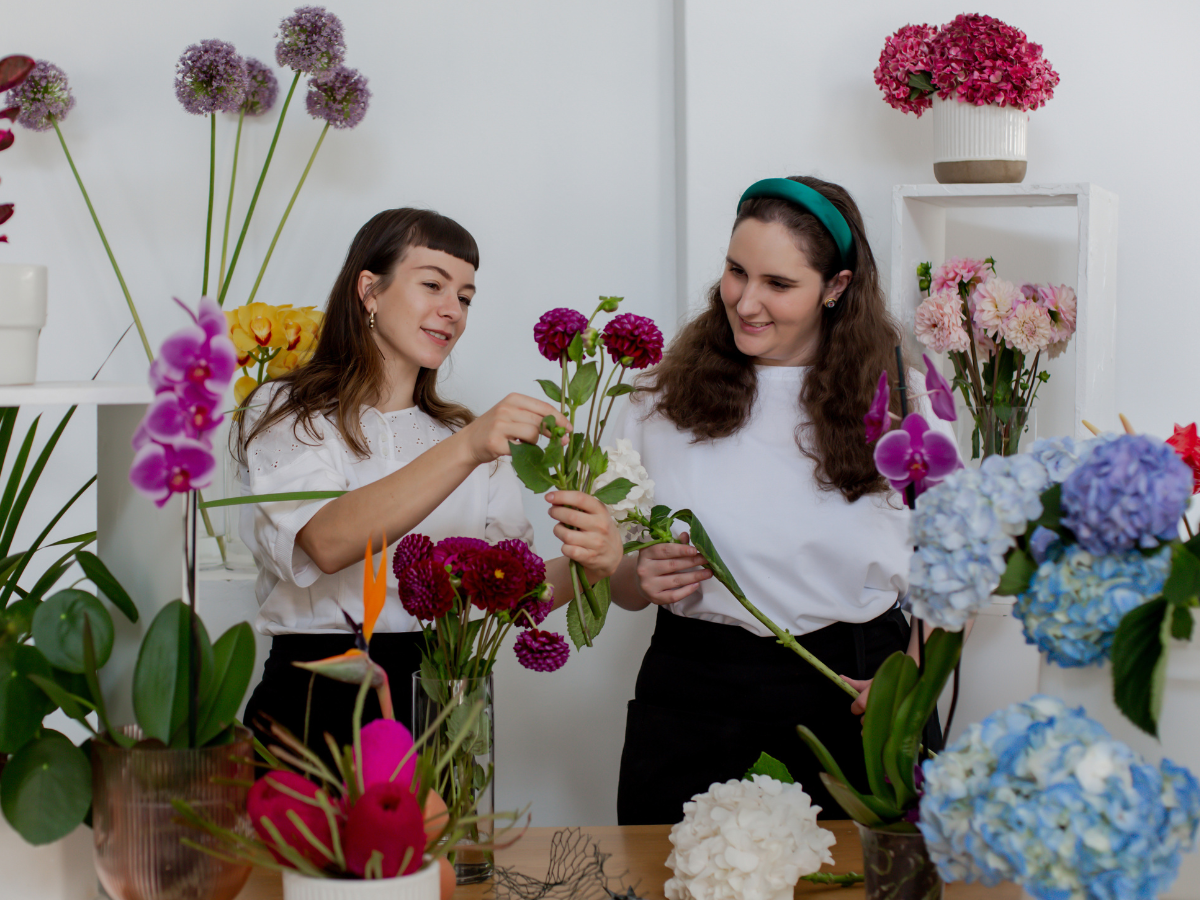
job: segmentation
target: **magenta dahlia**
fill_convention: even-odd
[[[517,539],[511,539],[496,543],[496,549],[513,553],[518,557],[525,572],[526,576],[523,595],[535,590],[545,581],[546,571],[544,561],[536,554],[530,548],[524,541]]]
[[[399,579],[398,592],[402,607],[411,615],[423,621],[429,621],[440,618],[453,608],[455,597],[449,574],[431,558],[423,558],[406,568]]]
[[[432,558],[439,567],[449,566],[455,574],[460,574],[471,559],[478,553],[490,549],[491,545],[482,539],[465,537],[449,537],[440,541],[433,547]]]
[[[553,362],[561,362],[564,358],[567,348],[576,335],[582,333],[588,326],[588,319],[577,311],[566,308],[555,308],[543,314],[534,327],[534,337],[540,351],[544,357]]]
[[[615,316],[606,326],[603,332],[604,345],[609,351],[614,361],[619,363],[626,358],[630,359],[629,368],[641,369],[658,363],[662,357],[663,338],[661,332],[651,319],[629,313]]]
[[[434,546],[428,537],[422,534],[410,533],[403,538],[397,543],[393,557],[393,571],[398,581],[407,569],[419,560],[433,557]]]
[[[535,627],[543,622],[552,610],[553,604],[552,599],[542,600],[535,596],[526,598],[519,603],[513,612],[513,620],[517,627],[526,628]]]
[[[569,656],[569,646],[563,637],[555,633],[532,629],[523,633],[515,640],[514,651],[521,665],[533,671],[550,672],[561,668],[566,662]]]
[[[492,548],[480,553],[470,560],[462,576],[462,588],[476,607],[490,613],[513,609],[524,595],[527,576],[519,556],[515,553],[497,548]]]

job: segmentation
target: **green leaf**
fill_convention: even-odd
[[[1171,604],[1177,606],[1195,605],[1195,601],[1200,595],[1200,559],[1184,545],[1176,544],[1172,547],[1172,565],[1161,595]]]
[[[53,665],[66,671],[80,673],[84,672],[83,627],[85,616],[90,620],[97,667],[102,667],[111,655],[114,637],[114,626],[110,615],[102,603],[93,595],[81,590],[69,589],[56,593],[42,603],[33,616],[32,635],[35,643]]]
[[[1200,534],[1196,535],[1183,544],[1192,554],[1200,557]]]
[[[72,417],[77,407],[72,406],[66,413],[42,449],[30,470],[19,492],[7,513],[8,518],[3,535],[0,539],[0,554],[8,554],[12,540],[31,495],[63,431]],[[6,510],[0,509],[0,519],[4,516]],[[40,544],[40,538],[34,546]]]
[[[797,731],[801,738],[817,758],[824,771],[822,779],[828,785],[825,775],[838,782],[862,805],[867,807],[871,813],[882,819],[900,818],[902,811],[885,800],[875,797],[863,795],[852,787],[827,749],[811,730],[804,726],[797,726]],[[845,810],[845,804],[841,804]]]
[[[894,801],[894,793],[886,778],[882,754],[891,728],[893,712],[897,703],[898,690],[901,686],[901,673],[907,659],[915,670],[914,660],[902,651],[896,651],[881,664],[873,679],[862,726],[864,760],[870,788],[876,796]]]
[[[81,824],[91,804],[92,770],[87,756],[61,733],[48,729],[40,738],[25,745],[9,760],[0,779],[0,805],[7,820],[26,841],[35,845],[47,844],[63,838]]]
[[[1113,694],[1116,705],[1134,725],[1151,735],[1157,737],[1157,722],[1161,707],[1163,685],[1167,655],[1163,639],[1164,626],[1167,621],[1168,602],[1160,597],[1133,609],[1122,617],[1115,633],[1111,651]]]
[[[598,446],[594,446],[589,454],[588,465],[592,479],[606,472],[608,467],[609,461],[608,455],[602,447]]]
[[[564,457],[564,449],[561,438],[556,439],[552,438],[544,451],[541,463],[541,471],[548,476],[562,464]]]
[[[301,491],[238,496],[202,502],[198,504],[200,509],[207,509],[219,507],[263,503],[301,500],[324,499],[330,499],[343,496],[347,491],[333,490],[322,491]]]
[[[16,585],[25,568],[50,532],[61,518],[81,495],[97,480],[97,476],[93,475],[66,503],[51,519],[34,541],[17,567],[9,577],[3,592],[0,592],[0,608],[5,607],[11,594],[16,590]]]
[[[241,622],[227,630],[213,645],[214,670],[207,690],[201,697],[197,744],[204,747],[237,720],[236,716],[254,671],[256,656],[256,647],[253,631],[248,622]]]
[[[571,405],[577,407],[587,402],[592,396],[595,391],[598,381],[598,370],[595,362],[588,362],[578,367],[577,371],[570,381],[568,389],[568,397]]]
[[[638,390],[634,385],[626,383],[619,383],[609,388],[605,393],[605,397],[616,397],[635,392]]]
[[[795,784],[794,779],[783,762],[773,757],[764,751],[745,774],[742,780],[748,780],[754,775],[762,775],[772,778],[785,784]]]
[[[147,738],[155,738],[168,744],[187,722],[189,689],[190,622],[191,610],[180,600],[175,600],[163,607],[151,624],[142,642],[133,676],[133,706],[137,721]],[[211,678],[214,666],[212,648],[202,623],[197,621],[201,666],[201,697],[207,688],[205,675]]]
[[[32,674],[28,676],[47,696],[54,703],[59,707],[71,718],[91,727],[86,718],[89,711],[93,708],[91,703],[80,697],[75,696],[58,684],[55,680],[38,675]]]
[[[1036,519],[1029,522],[1025,534],[1027,541],[1038,527],[1043,527],[1061,534],[1064,530],[1061,523],[1062,509],[1061,499],[1062,491],[1062,483],[1053,485],[1041,494],[1042,514]]]
[[[22,640],[30,634],[33,616],[40,602],[37,598],[25,597],[10,604],[4,610],[0,611],[0,630],[7,629],[12,636],[18,641]]]
[[[908,80],[908,86],[922,94],[929,94],[936,90],[931,80],[931,74],[927,72],[921,71],[910,73]],[[918,266],[918,274],[921,275],[921,270]]]
[[[1171,635],[1174,639],[1190,641],[1193,633],[1193,620],[1190,608],[1177,606],[1172,609]]]
[[[8,645],[0,650],[0,753],[11,753],[16,751],[36,734],[44,717],[54,710],[54,705],[42,691],[26,676],[37,675],[48,678],[52,677],[52,667],[39,650],[27,645]]]
[[[98,718],[103,730],[110,740],[123,747],[134,746],[135,739],[113,728],[108,718],[103,696],[98,680],[93,639],[90,621],[86,617],[83,629],[83,637],[85,669],[84,673],[90,695],[94,703]]]
[[[6,457],[12,434],[19,411],[17,407],[5,407],[0,409],[0,470],[3,470]]]
[[[3,534],[9,518],[32,447],[37,429],[41,416],[39,415],[32,422],[13,462],[3,495],[0,495],[0,536]],[[6,544],[0,538],[0,554],[7,555],[10,549],[10,545]]]
[[[573,601],[569,603],[567,611],[567,626],[568,634],[577,650],[587,646],[587,642],[581,622],[579,610],[583,609],[583,614],[590,636],[594,639],[604,625],[604,618],[597,620],[593,614],[586,596],[579,602]],[[593,589],[593,596],[598,604],[607,612],[607,605],[602,595],[594,589],[599,586],[599,582]]]
[[[1037,565],[1031,556],[1024,550],[1020,548],[1016,548],[1011,551],[1006,568],[995,591],[996,595],[1013,596],[1021,594],[1028,590],[1030,582],[1037,571]]]
[[[546,379],[538,379],[537,382],[541,387],[550,400],[557,403],[561,403],[562,397],[560,386],[554,382]]]
[[[667,519],[671,513],[670,507],[662,504],[652,507],[650,517],[652,522],[656,522]]]
[[[721,558],[699,519],[688,509],[677,511],[675,518],[688,524],[691,543],[699,551],[710,566],[718,580],[737,596],[745,596],[743,592],[730,571]]]
[[[615,504],[625,499],[629,492],[634,486],[633,482],[623,477],[619,477],[594,492],[594,496],[603,503],[607,505]]]
[[[544,493],[554,486],[544,472],[544,452],[535,444],[509,442],[513,468],[520,479],[530,490],[536,494]]]
[[[846,784],[825,772],[820,772],[820,778],[833,798],[853,820],[869,827],[873,827],[884,824],[884,820],[871,809],[867,804],[864,796],[856,792]]]
[[[567,349],[567,356],[572,361],[578,363],[583,359],[583,344],[582,331],[575,334]]]
[[[131,622],[136,623],[139,615],[133,600],[102,561],[95,554],[81,549],[74,555],[87,576],[113,605]]]

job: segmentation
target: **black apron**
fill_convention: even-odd
[[[679,616],[660,606],[654,634],[637,679],[634,700],[629,702],[618,793],[618,824],[672,824],[682,820],[682,805],[715,782],[740,779],[764,751],[785,763],[793,777],[822,809],[820,818],[849,818],[820,782],[820,764],[795,731],[803,723],[818,736],[856,788],[868,790],[863,759],[860,718],[850,713],[852,698],[797,655],[770,637],[759,637],[742,628]],[[907,650],[910,628],[901,610],[896,607],[862,624],[835,623],[796,639],[837,674],[867,680],[892,652]],[[941,743],[935,715],[926,736],[926,746],[936,751]]]

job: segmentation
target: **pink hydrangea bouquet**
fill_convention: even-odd
[[[931,107],[934,92],[943,100],[953,98],[976,105],[1012,106],[1026,111],[1043,107],[1060,81],[1059,75],[1042,55],[1042,47],[1028,40],[1024,32],[990,16],[964,13],[940,28],[925,24],[904,26],[887,39],[873,76],[889,106],[918,116]]]
[[[544,448],[531,444],[510,444],[514,469],[528,489],[540,494],[552,489],[586,491],[611,506],[624,500],[635,486],[629,478],[617,477],[597,487],[598,480],[607,472],[611,458],[600,443],[616,398],[636,389],[624,380],[629,370],[640,370],[657,363],[662,359],[663,335],[651,319],[628,313],[615,316],[600,331],[592,323],[601,312],[615,313],[623,297],[602,297],[590,318],[570,308],[556,308],[545,313],[534,326],[534,337],[541,355],[561,368],[558,380],[538,380],[543,390],[573,425],[569,441],[564,443],[566,432],[551,416],[544,420],[550,443]],[[570,566],[575,594],[568,613],[568,631],[577,648],[590,645],[603,626],[611,599],[608,578],[591,585],[581,567],[573,561]],[[606,355],[612,360],[605,379]],[[583,429],[582,413],[586,408],[587,418]]]
[[[1054,358],[1062,353],[1075,331],[1077,307],[1075,291],[1066,285],[1026,284],[1020,286],[997,276],[993,259],[953,258],[935,270],[926,262],[917,267],[918,284],[926,297],[916,311],[915,330],[918,340],[935,353],[948,353],[956,371],[953,387],[960,391],[975,421],[972,457],[1015,454],[1039,388],[1050,376],[1041,366],[1043,357]]]

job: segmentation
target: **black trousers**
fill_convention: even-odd
[[[851,697],[772,637],[759,637],[741,628],[678,616],[660,607],[652,643],[643,660],[633,700],[629,703],[618,793],[618,824],[672,824],[682,820],[682,804],[714,783],[742,777],[763,750],[781,760],[821,810],[820,818],[849,818],[820,781],[821,765],[796,733],[796,725],[805,724],[819,737],[856,788],[867,790],[859,717],[850,714]],[[836,623],[798,638],[798,642],[837,673],[860,679],[870,678],[890,653],[907,648],[910,628],[901,610],[895,608],[863,624]],[[940,732],[934,720],[925,745],[940,749]]]
[[[330,765],[332,761],[324,736],[327,731],[341,748],[351,744],[353,711],[359,687],[327,678],[297,667],[292,663],[315,661],[344,653],[355,645],[353,635],[313,635],[292,634],[274,636],[261,680],[247,704],[243,721],[267,747],[279,741],[269,733],[267,715],[303,740],[306,714],[308,710],[308,745]],[[396,718],[411,730],[412,674],[419,669],[424,640],[422,632],[407,633],[375,633],[370,646],[371,658],[387,671]],[[363,725],[382,716],[375,690],[370,690],[364,706]]]

